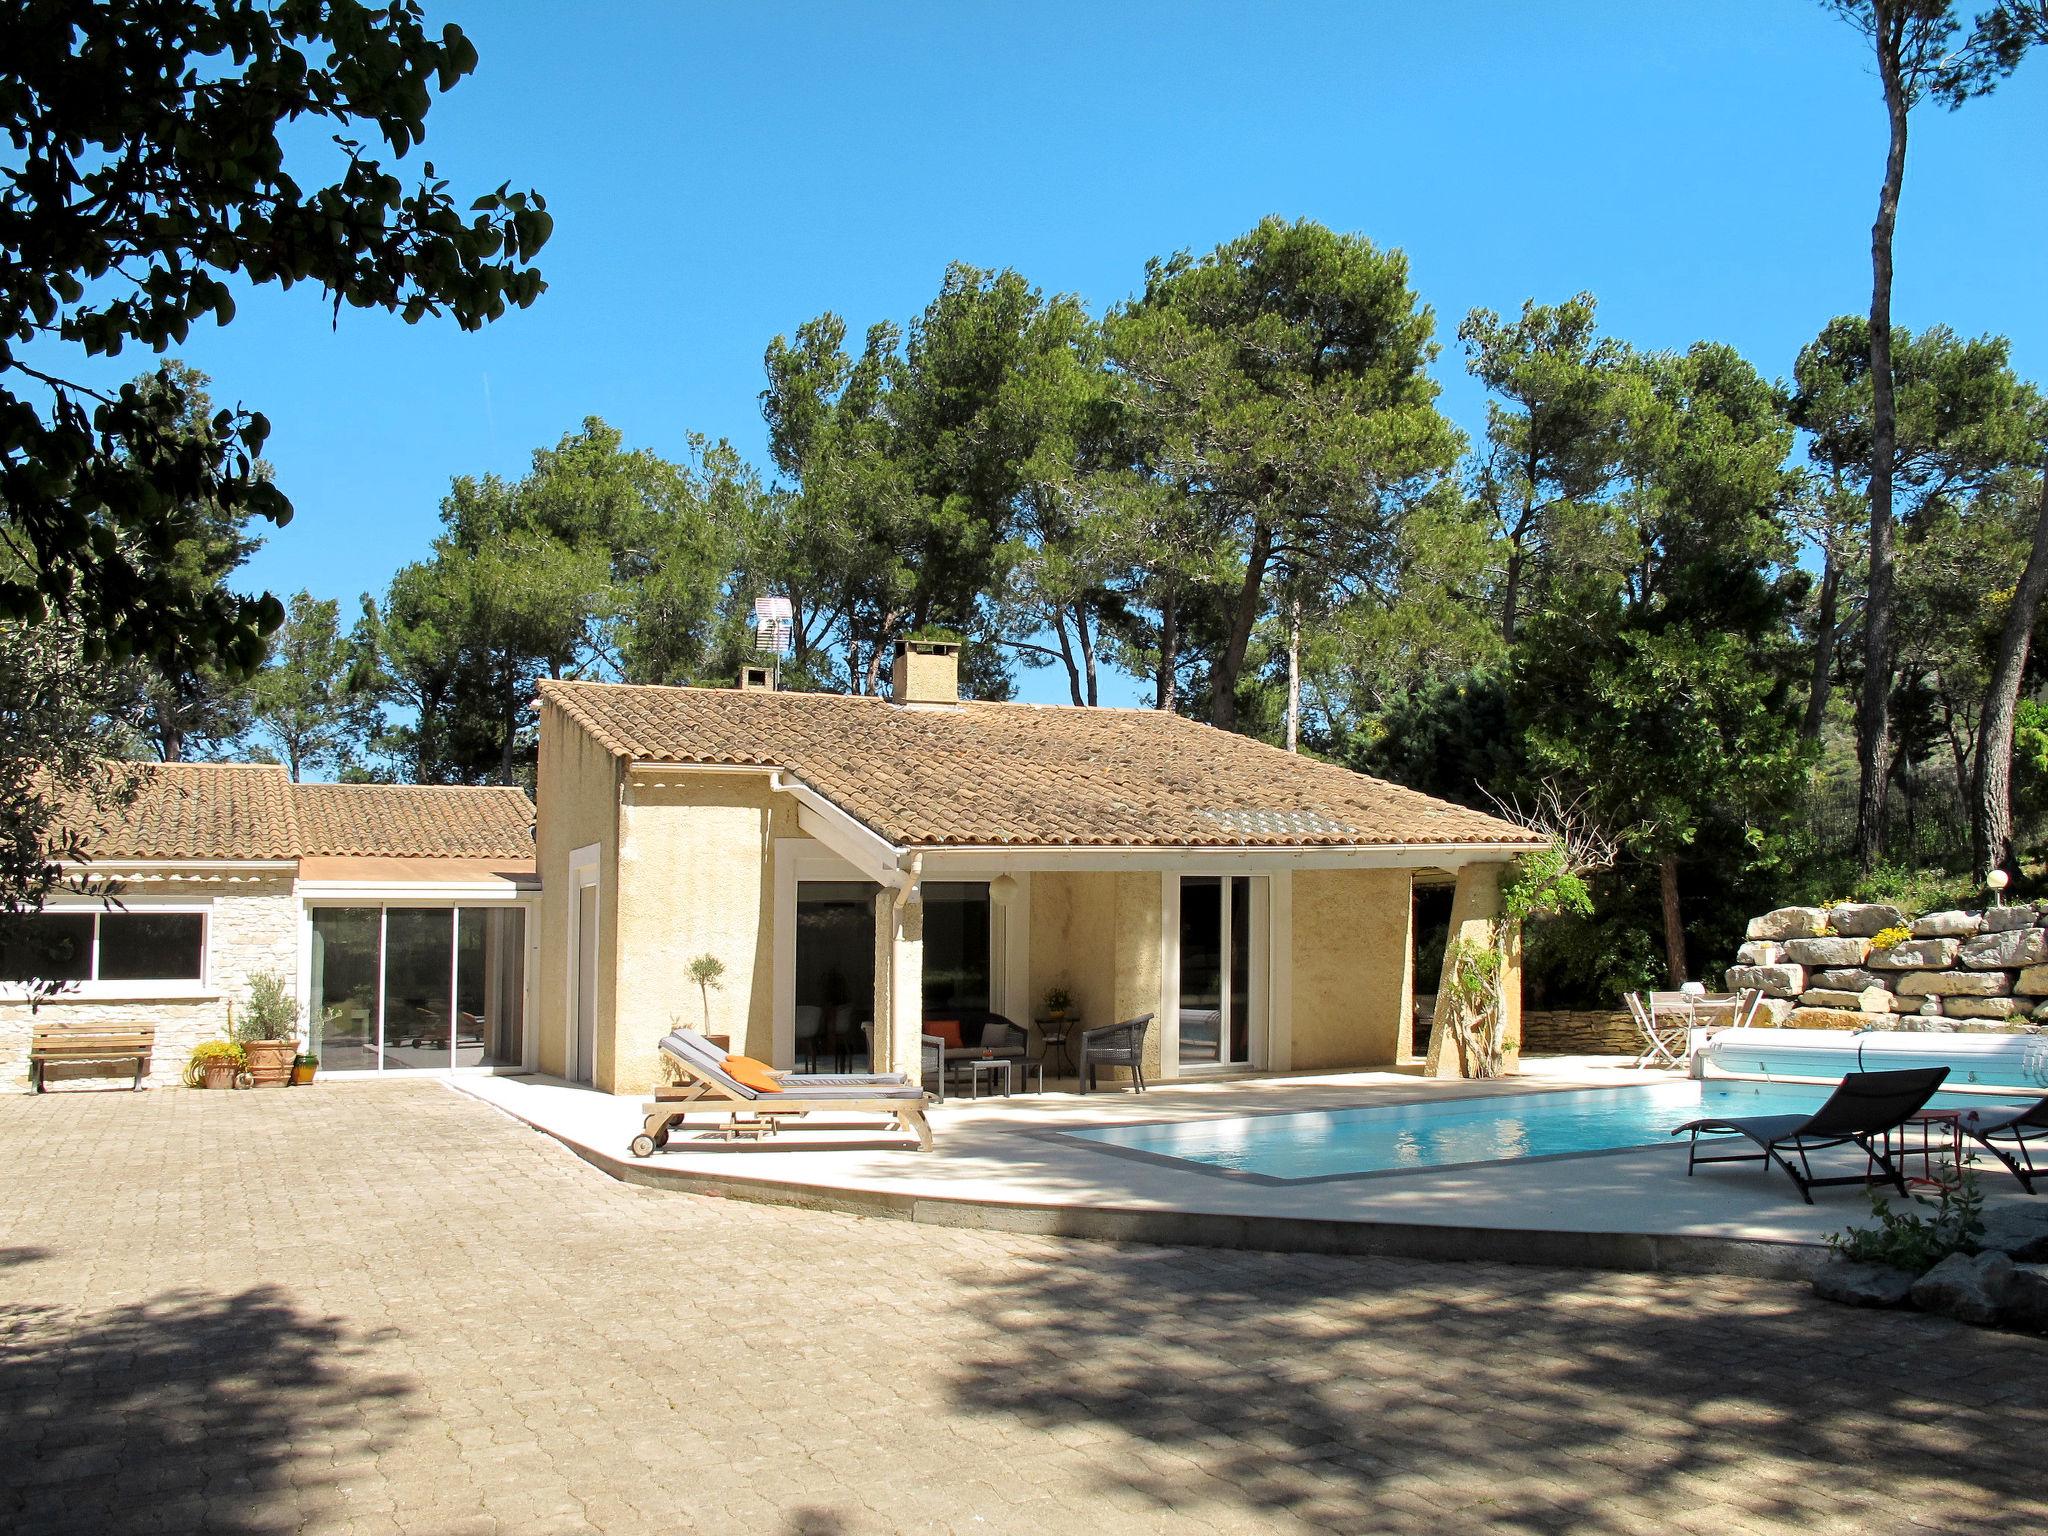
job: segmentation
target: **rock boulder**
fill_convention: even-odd
[[[1893,993],[1881,988],[1869,988],[1857,990],[1810,988],[1800,995],[1800,1003],[1804,1007],[1838,1010],[1845,1010],[1874,1014],[1890,1014],[1894,1001]]]
[[[1973,937],[1983,930],[1982,915],[1958,910],[1949,910],[1925,915],[1913,922],[1910,930],[1915,938],[1939,937]]]
[[[2037,914],[2034,908],[2026,906],[1988,908],[1983,914],[1983,933],[1996,933],[2031,927],[2037,921]]]
[[[2048,931],[2037,927],[2027,927],[1982,935],[1963,942],[1959,957],[1961,964],[1969,968],[1984,969],[2030,967],[2048,959]]]
[[[1810,967],[1860,967],[1870,952],[1869,939],[1852,937],[1822,937],[1789,940],[1784,943],[1785,962]],[[2042,930],[2027,930],[2031,934],[2041,934]]]
[[[2009,996],[2012,990],[2012,976],[2002,971],[1928,971],[1908,973],[1899,982],[1898,995],[1902,997]]]
[[[1888,949],[1873,951],[1866,962],[1870,968],[1895,970],[1947,968],[1955,963],[1961,951],[1961,941],[1953,938],[1909,939]]]
[[[1729,968],[1725,974],[1725,984],[1731,992],[1752,988],[1762,991],[1766,997],[1792,998],[1805,989],[1806,973],[1802,966],[1783,964],[1771,966],[1739,966]]]
[[[1945,1016],[1958,1019],[2003,1020],[2013,1018],[2018,1011],[2018,1004],[2011,997],[1986,997],[1952,996],[1944,999],[1943,1008]]]
[[[1905,913],[1897,906],[1885,903],[1838,905],[1829,912],[1827,921],[1837,935],[1867,938],[1887,928],[1906,926],[1908,921]]]
[[[2000,1321],[2006,1327],[2033,1333],[2048,1333],[2048,1265],[2016,1265],[2004,1295]]]
[[[2014,1262],[2002,1252],[1986,1252],[1973,1255],[1951,1254],[1915,1282],[1910,1290],[1910,1298],[1915,1307],[1979,1326],[1988,1326],[1996,1322],[2012,1281]]]
[[[1810,907],[1786,907],[1771,911],[1749,921],[1745,935],[1746,939],[1771,941],[1820,936],[1827,926],[1828,914],[1824,909]]]
[[[1850,1305],[1870,1307],[1898,1307],[1906,1305],[1915,1284],[1912,1272],[1887,1265],[1835,1259],[1822,1266],[1812,1277],[1812,1287],[1816,1295],[1828,1300]]]
[[[2001,1252],[2018,1262],[2048,1262],[2048,1206],[2033,1203],[2023,1204],[1998,1203],[1987,1207],[1982,1218],[1983,1230],[1976,1242],[1981,1250]],[[2002,1168],[1997,1168],[1998,1177],[2009,1177]]]
[[[1799,1029],[1822,1029],[1848,1031],[1889,1028],[1894,1021],[1888,1013],[1870,1013],[1852,1010],[1802,1006],[1793,1009],[1785,1021],[1785,1027]]]
[[[1898,979],[1898,973],[1882,973],[1860,968],[1824,969],[1808,977],[1810,986],[1833,989],[1859,991],[1868,988],[1894,989]]]
[[[1738,947],[1736,954],[1737,964],[1745,966],[1770,966],[1782,963],[1785,958],[1784,944],[1773,941],[1747,941]]]

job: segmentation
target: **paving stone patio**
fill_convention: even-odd
[[[2048,1529],[2048,1343],[1978,1332],[1930,1317],[1836,1310],[1790,1284],[1116,1246],[939,1229],[628,1188],[485,1105],[429,1082],[235,1094],[79,1092],[0,1099],[0,1527],[12,1532],[802,1533],[1368,1530],[1391,1532],[1872,1532]]]

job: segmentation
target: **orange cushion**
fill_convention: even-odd
[[[723,1065],[728,1075],[756,1092],[775,1093],[785,1090],[771,1067],[761,1061],[741,1055],[733,1054],[725,1058]]]
[[[963,1044],[960,1021],[949,1019],[943,1020],[928,1020],[924,1023],[923,1032],[941,1039],[947,1049],[960,1048]]]

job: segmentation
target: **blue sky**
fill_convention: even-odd
[[[556,220],[540,303],[478,334],[326,309],[314,291],[250,295],[231,328],[196,334],[180,355],[215,376],[217,397],[263,409],[274,423],[270,455],[299,514],[251,563],[251,583],[353,599],[426,550],[446,483],[457,473],[519,473],[531,451],[599,414],[651,449],[680,456],[690,430],[725,437],[761,457],[760,356],[768,339],[829,308],[860,328],[918,312],[950,260],[1014,268],[1099,310],[1135,289],[1147,256],[1214,246],[1269,213],[1316,219],[1408,252],[1417,289],[1438,314],[1445,409],[1470,432],[1484,419],[1453,334],[1465,310],[1594,291],[1606,329],[1646,346],[1724,339],[1775,376],[1828,316],[1868,306],[1868,239],[1883,148],[1883,114],[1863,42],[1818,5],[1800,1],[1285,4],[692,4],[426,0],[431,19],[462,24],[482,55],[478,72],[432,108],[427,154],[463,194],[509,182],[543,191]],[[2047,381],[2048,56],[1963,112],[1916,111],[1898,251],[1897,320],[2008,334],[2021,372]],[[1063,697],[1052,673],[1026,674],[1026,697]]]

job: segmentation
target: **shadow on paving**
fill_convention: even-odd
[[[1941,1528],[2048,1529],[2048,1492],[2029,1447],[2048,1436],[2048,1345],[1910,1314],[1866,1314],[1818,1304],[1796,1286],[1719,1280],[1107,1246],[995,1282],[961,1276],[989,1338],[955,1362],[952,1388],[963,1410],[1011,1415],[1087,1452],[1101,1472],[1094,1491],[1124,1490],[1165,1511],[1210,1507],[1351,1529],[1615,1532],[1682,1528],[1719,1502],[1749,1526],[1893,1531],[1926,1520]]]
[[[105,1532],[145,1527],[233,1533],[279,1529],[278,1502],[321,1482],[338,1454],[352,1460],[373,1457],[397,1440],[411,1417],[403,1383],[351,1369],[354,1344],[333,1321],[302,1313],[276,1287],[260,1286],[235,1295],[173,1290],[141,1304],[76,1315],[47,1306],[0,1301],[0,1530]]]

